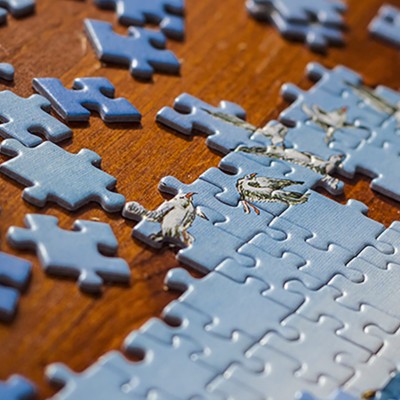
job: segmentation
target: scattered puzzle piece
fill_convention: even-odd
[[[379,10],[377,15],[371,22],[368,28],[370,33],[374,36],[380,39],[387,41],[395,46],[400,47],[400,9],[392,5],[384,4]]]
[[[37,391],[36,387],[29,381],[23,377],[18,375],[13,375],[5,382],[0,382],[0,398],[3,400],[32,400],[36,399]]]
[[[108,257],[102,254],[114,255],[118,249],[118,244],[110,226],[104,223],[79,220],[75,221],[72,232],[58,227],[58,219],[54,217],[35,214],[28,214],[25,218],[25,224],[27,228],[10,227],[7,237],[11,245],[17,248],[35,250],[45,271],[50,274],[78,278],[78,284],[81,290],[89,292],[99,292],[104,282],[119,283],[130,283],[130,268],[122,258]]]
[[[17,18],[23,17],[35,12],[35,0],[0,0],[0,24],[5,24],[7,20],[7,15],[9,11],[13,17]]]
[[[51,102],[52,106],[61,117],[68,122],[83,121],[88,121],[92,110],[98,112],[103,120],[108,123],[117,122],[140,122],[141,118],[141,114],[127,99],[123,98],[114,99],[115,88],[107,78],[76,78],[71,91],[64,87],[59,79],[53,78],[33,78],[33,85],[34,89]]]
[[[11,64],[7,63],[0,63],[0,78],[7,81],[11,81],[10,82],[14,80],[15,71],[14,67]]]
[[[33,95],[27,99],[18,96],[12,92],[3,90],[0,94],[0,127],[0,135],[6,138],[14,138],[18,140],[26,146],[33,147],[42,142],[41,138],[33,134],[42,134],[49,140],[57,142],[70,138],[73,132],[65,125],[49,114],[51,105],[45,98],[39,95]]]
[[[118,212],[123,206],[126,200],[122,195],[111,191],[115,186],[117,180],[100,169],[101,159],[96,153],[86,149],[81,150],[78,154],[72,154],[66,151],[50,142],[45,142],[34,148],[26,148],[14,139],[7,139],[1,143],[0,152],[14,158],[0,165],[0,172],[28,187],[23,190],[22,198],[38,207],[43,207],[48,201],[52,201],[69,210],[75,210],[92,201],[97,201],[107,212]]]
[[[153,31],[143,28],[130,27],[128,31],[128,36],[124,36],[114,33],[111,24],[106,22],[88,19],[85,19],[85,29],[95,51],[97,56],[101,61],[127,65],[132,75],[137,78],[142,79],[151,79],[155,71],[174,74],[179,74],[180,67],[180,63],[174,54],[170,51],[165,49],[166,43],[166,39],[162,32]]]
[[[183,19],[184,11],[184,0],[149,0],[145,2],[141,0],[95,0],[95,4],[103,8],[115,9],[117,13],[119,22],[125,25],[129,25],[144,26],[146,22],[158,24],[165,35],[173,39],[182,40],[184,37],[184,23]]]
[[[20,295],[19,293],[25,289],[29,282],[30,278],[32,265],[31,263],[22,259],[0,252],[0,321],[10,321],[15,315]]]

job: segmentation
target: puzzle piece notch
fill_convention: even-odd
[[[125,25],[129,26],[133,25],[138,26],[144,26],[146,22],[156,24],[160,26],[161,30],[167,37],[178,40],[184,40],[184,23],[183,18],[185,10],[184,0],[153,0],[150,2],[144,2],[140,0],[95,0],[95,4],[100,8],[113,9],[117,12],[119,22]]]
[[[139,79],[147,80],[152,78],[154,72],[161,72],[173,74],[179,74],[180,66],[180,62],[172,52],[165,49],[166,45],[166,39],[162,32],[153,31],[143,28],[130,27],[128,31],[128,36],[119,35],[113,32],[111,23],[89,19],[86,19],[84,23],[86,32],[99,60],[128,66],[130,71],[133,76]]]
[[[28,99],[22,98],[10,91],[2,91],[0,94],[0,119],[2,123],[0,125],[0,135],[5,138],[15,138],[27,147],[34,147],[42,142],[41,138],[32,133],[44,135],[49,140],[57,142],[70,138],[73,132],[65,125],[49,114],[51,105],[45,98],[39,95],[31,95]]]
[[[37,388],[30,381],[23,377],[19,375],[11,375],[6,382],[0,382],[0,398],[3,400],[35,400],[37,395]]]
[[[85,149],[76,154],[70,153],[52,143],[47,141],[34,148],[27,148],[14,139],[6,139],[1,143],[0,153],[14,158],[0,165],[0,172],[27,187],[23,191],[22,198],[28,202],[38,207],[44,207],[47,201],[52,201],[69,210],[75,210],[92,201],[98,202],[107,212],[119,212],[125,203],[125,198],[120,194],[110,191],[116,186],[116,179],[100,169],[101,159],[95,152]]]
[[[29,282],[31,274],[32,264],[29,262],[19,258],[0,252],[0,320],[7,322],[11,321],[15,314],[17,309],[20,292],[25,290]]]
[[[373,36],[388,42],[397,47],[400,47],[400,36],[399,32],[400,24],[400,9],[392,5],[386,4],[382,5],[377,14],[371,22],[368,28],[369,31]]]
[[[107,257],[102,254],[114,255],[117,249],[118,244],[110,226],[104,223],[79,220],[75,221],[72,231],[67,231],[58,227],[58,221],[56,217],[33,214],[28,214],[25,218],[26,228],[11,227],[8,232],[7,237],[12,246],[22,249],[31,249],[35,250],[45,271],[50,274],[63,276],[78,277],[78,285],[81,290],[91,293],[99,292],[104,282],[119,283],[130,283],[130,268],[122,258]]]
[[[32,82],[33,87],[36,91],[49,100],[55,110],[62,118],[68,122],[83,121],[88,121],[90,117],[91,111],[97,111],[103,120],[108,123],[119,122],[140,122],[142,116],[137,109],[125,98],[114,98],[115,89],[111,82],[105,78],[78,78],[74,80],[72,90],[67,90],[58,78],[34,78]]]

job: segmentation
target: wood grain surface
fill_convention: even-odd
[[[36,15],[20,20],[9,18],[8,25],[0,28],[0,60],[13,63],[16,68],[16,81],[10,85],[0,84],[2,90],[9,89],[21,96],[29,96],[33,93],[31,82],[33,77],[59,77],[69,88],[75,77],[100,76],[108,78],[116,86],[116,95],[128,98],[143,114],[142,125],[106,125],[95,115],[89,123],[71,125],[74,132],[73,140],[61,144],[67,151],[78,152],[82,147],[94,150],[103,157],[102,168],[118,179],[118,192],[151,208],[159,205],[162,199],[157,189],[158,182],[164,175],[173,175],[188,183],[209,167],[217,165],[221,157],[207,149],[203,136],[192,140],[176,135],[155,123],[155,115],[161,107],[172,104],[174,98],[184,91],[215,104],[224,99],[239,103],[248,111],[248,120],[259,126],[278,114],[286,105],[279,97],[280,85],[290,81],[306,88],[311,85],[304,76],[304,68],[309,61],[318,61],[330,67],[341,63],[360,72],[368,85],[384,84],[396,89],[400,87],[400,51],[370,38],[366,27],[384,0],[349,0],[347,46],[329,50],[325,56],[313,54],[302,43],[288,43],[270,26],[255,21],[246,14],[243,0],[187,0],[187,37],[184,43],[169,41],[168,47],[176,53],[182,62],[181,77],[155,74],[153,82],[143,83],[132,78],[127,69],[102,65],[97,59],[83,31],[83,18],[95,18],[113,22],[118,32],[126,32],[126,28],[117,25],[113,11],[98,10],[90,1],[54,0],[37,0]],[[41,400],[56,392],[45,382],[43,370],[51,362],[63,362],[80,372],[108,350],[119,349],[125,336],[151,317],[159,316],[164,306],[178,295],[162,289],[165,272],[178,264],[171,250],[154,251],[131,238],[132,223],[116,215],[107,214],[99,206],[92,204],[72,214],[52,205],[40,210],[21,200],[21,186],[1,176],[1,250],[24,256],[35,263],[30,289],[22,296],[18,315],[12,324],[0,325],[0,380],[13,373],[24,374],[39,385]],[[133,283],[131,287],[118,286],[106,287],[102,296],[92,297],[81,293],[74,282],[46,276],[32,253],[14,251],[5,241],[7,229],[13,225],[22,225],[25,214],[40,212],[60,217],[62,227],[69,229],[76,218],[97,219],[110,223],[120,243],[119,255],[128,261],[132,271]],[[367,179],[358,177],[346,185],[345,195],[337,200],[344,202],[351,198],[361,200],[370,207],[370,216],[387,225],[400,217],[400,205],[371,191]],[[400,6],[400,0],[391,0],[392,4]]]

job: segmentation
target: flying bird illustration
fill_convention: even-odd
[[[196,207],[194,206],[193,201],[194,191],[187,193],[180,193],[170,200],[163,203],[154,211],[148,210],[139,203],[135,202],[130,202],[125,205],[123,212],[124,217],[136,220],[144,218],[152,222],[157,222],[161,225],[161,229],[159,233],[152,235],[151,239],[158,242],[166,240],[174,243],[181,242],[187,245],[191,245],[193,241],[193,237],[187,232],[195,220],[197,215],[204,219],[208,220],[207,216]]]
[[[295,185],[300,185],[305,182],[295,181],[284,179],[277,179],[265,177],[258,177],[256,172],[245,176],[237,181],[236,187],[240,195],[240,197],[245,213],[250,213],[252,208],[256,214],[260,214],[260,210],[251,203],[258,202],[278,202],[290,205],[298,205],[307,202],[309,194],[304,194],[292,191],[285,191],[282,189]]]
[[[361,84],[359,85],[355,85],[349,82],[344,82],[352,89],[355,94],[372,107],[379,112],[385,113],[390,116],[393,115],[397,122],[397,126],[400,127],[400,103],[395,104],[397,105],[392,104],[382,97],[376,94],[373,89]]]
[[[336,131],[345,128],[357,128],[366,129],[363,127],[354,123],[347,122],[347,108],[343,107],[337,110],[330,111],[328,112],[316,105],[314,105],[310,108],[305,104],[303,104],[303,110],[307,116],[309,116],[314,123],[323,129],[326,133],[326,142],[329,143],[333,138]]]

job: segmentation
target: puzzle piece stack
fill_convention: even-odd
[[[344,44],[344,30],[345,26],[343,15],[347,8],[344,2],[340,0],[298,0],[294,2],[290,0],[247,0],[246,5],[250,14],[259,20],[267,21],[275,26],[285,38],[292,40],[297,40],[305,42],[313,51],[322,52],[326,51],[329,45],[340,45]]]

